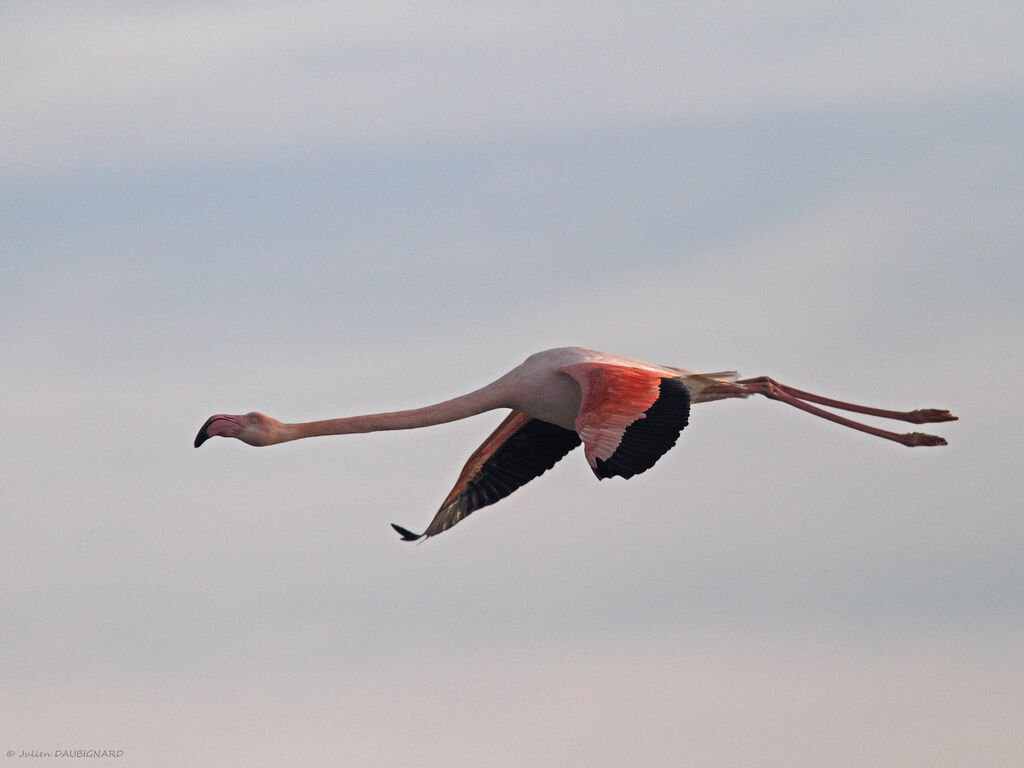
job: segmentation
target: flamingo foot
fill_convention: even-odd
[[[929,423],[951,421],[958,420],[958,417],[952,414],[948,410],[936,409],[918,409],[908,413],[906,421],[913,423]]]
[[[899,437],[904,438],[898,441],[907,447],[930,446],[944,446],[948,444],[944,438],[937,436],[916,432],[903,434]]]

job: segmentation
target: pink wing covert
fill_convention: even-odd
[[[628,478],[649,468],[674,445],[682,429],[687,425],[690,401],[689,392],[679,378],[648,369],[594,362],[569,365],[560,370],[574,378],[581,387],[582,399],[575,427],[584,444],[586,459],[599,479],[616,475]]]

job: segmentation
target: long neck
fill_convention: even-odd
[[[495,383],[465,395],[433,405],[414,409],[301,423],[280,425],[280,442],[317,436],[336,435],[419,428],[455,421],[498,408],[509,407],[500,387]]]

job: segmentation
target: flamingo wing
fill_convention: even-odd
[[[514,410],[469,458],[456,483],[424,533],[416,534],[398,525],[391,525],[407,541],[436,535],[449,528],[476,510],[496,502],[549,469],[566,454],[581,443],[581,439],[574,431],[530,417],[521,412]]]
[[[662,371],[598,362],[586,362],[566,366],[560,370],[574,378],[581,387],[582,399],[574,427],[584,443],[586,458],[598,479],[615,476],[629,478],[650,468],[675,444],[681,431],[688,424],[690,393],[679,377],[668,376]]]

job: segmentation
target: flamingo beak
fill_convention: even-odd
[[[208,439],[215,436],[236,437],[241,431],[243,427],[238,416],[219,414],[210,417],[203,425],[197,434],[194,443],[194,447],[198,448]]]

